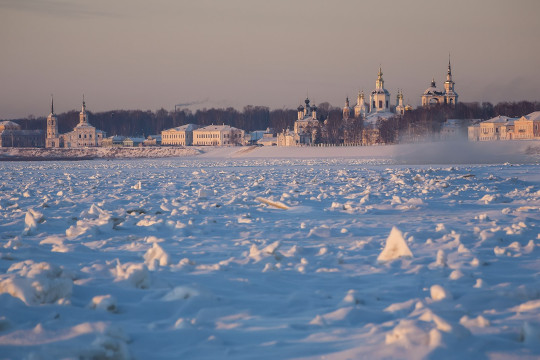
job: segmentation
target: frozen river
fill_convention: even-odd
[[[329,358],[334,359],[381,358],[538,358],[540,354],[540,165],[396,165],[389,161],[358,159],[185,159],[0,163],[0,358],[15,359],[101,358],[122,359],[250,359]]]

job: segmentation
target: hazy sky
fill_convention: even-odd
[[[231,106],[241,109],[246,105],[264,105],[273,108],[296,108],[308,93],[314,103],[326,101],[341,107],[347,94],[354,105],[358,90],[369,92],[374,89],[378,67],[382,66],[386,88],[391,92],[391,104],[395,103],[397,89],[403,89],[406,102],[416,106],[420,104],[420,97],[433,77],[441,89],[445,79],[449,52],[451,53],[453,75],[460,101],[491,101],[540,100],[540,0],[528,0],[379,1],[341,0],[326,1],[310,0],[144,0],[0,0],[0,119],[49,114],[50,93],[54,93],[56,113],[79,108],[84,92],[88,109],[95,112],[115,109],[172,110],[176,104],[199,102],[194,108]]]

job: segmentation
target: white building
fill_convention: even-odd
[[[298,108],[298,117],[294,124],[294,131],[287,129],[277,135],[277,142],[278,146],[289,146],[310,145],[314,143],[317,132],[319,128],[319,122],[317,119],[317,106],[311,106],[309,98],[306,98],[305,102],[305,106],[300,105]]]
[[[342,111],[344,120],[349,119],[353,113],[356,118],[361,117],[364,119],[364,125],[374,127],[379,120],[386,120],[396,115],[403,115],[405,111],[412,110],[411,105],[404,105],[404,97],[402,91],[398,91],[395,112],[393,112],[390,102],[390,93],[384,86],[384,82],[382,69],[380,66],[377,77],[375,88],[370,94],[369,104],[366,101],[363,91],[358,93],[357,102],[353,109],[349,105],[348,97],[346,100],[345,105]]]
[[[193,131],[200,128],[195,124],[187,124],[181,126],[169,129],[162,131],[161,140],[161,145],[174,145],[189,146],[193,145]]]
[[[228,125],[210,125],[194,130],[193,133],[193,145],[198,146],[203,146],[207,145],[212,146],[226,146],[243,145],[244,139],[244,130],[239,129]]]
[[[47,140],[50,147],[58,147],[62,146],[68,148],[94,147],[102,145],[102,142],[105,137],[105,132],[97,129],[89,123],[85,102],[83,97],[82,109],[79,115],[79,122],[71,132],[64,134],[58,136],[58,125],[52,107],[51,108],[51,113],[48,118],[47,127]]]
[[[403,102],[403,95],[402,91],[398,90],[397,99],[395,110],[395,113],[401,115],[402,115],[405,113],[406,109],[406,107]]]
[[[365,118],[366,116],[369,112],[369,103],[368,105],[365,101],[364,91],[358,93],[357,102],[357,103],[354,108],[354,114],[357,118],[361,116]]]
[[[383,75],[381,66],[378,73],[378,77],[376,81],[376,88],[371,92],[370,99],[370,113],[383,112],[390,112],[390,93],[384,87],[384,81],[382,75]]]

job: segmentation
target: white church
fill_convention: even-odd
[[[377,76],[377,78],[374,90],[370,93],[369,102],[366,102],[365,96],[363,91],[358,93],[357,104],[352,108],[350,107],[348,98],[347,97],[343,111],[343,119],[348,120],[354,112],[354,117],[362,117],[365,124],[375,124],[378,119],[387,119],[397,114],[403,115],[406,110],[413,109],[409,105],[405,106],[403,102],[403,95],[402,91],[398,91],[396,105],[393,113],[390,103],[390,93],[384,86],[384,82],[382,69],[380,66]]]
[[[47,118],[47,133],[45,146],[48,148],[61,148],[59,147],[70,148],[93,147],[102,146],[102,142],[105,137],[105,132],[97,129],[88,122],[88,114],[86,110],[86,105],[83,97],[82,108],[79,117],[79,122],[71,132],[63,134],[58,134],[58,120],[54,111],[54,106],[53,99],[51,99],[51,112]]]

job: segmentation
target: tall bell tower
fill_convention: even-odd
[[[47,118],[47,128],[46,147],[49,148],[60,147],[60,139],[58,133],[58,120],[54,111],[54,104],[53,97],[51,94],[51,112]]]

